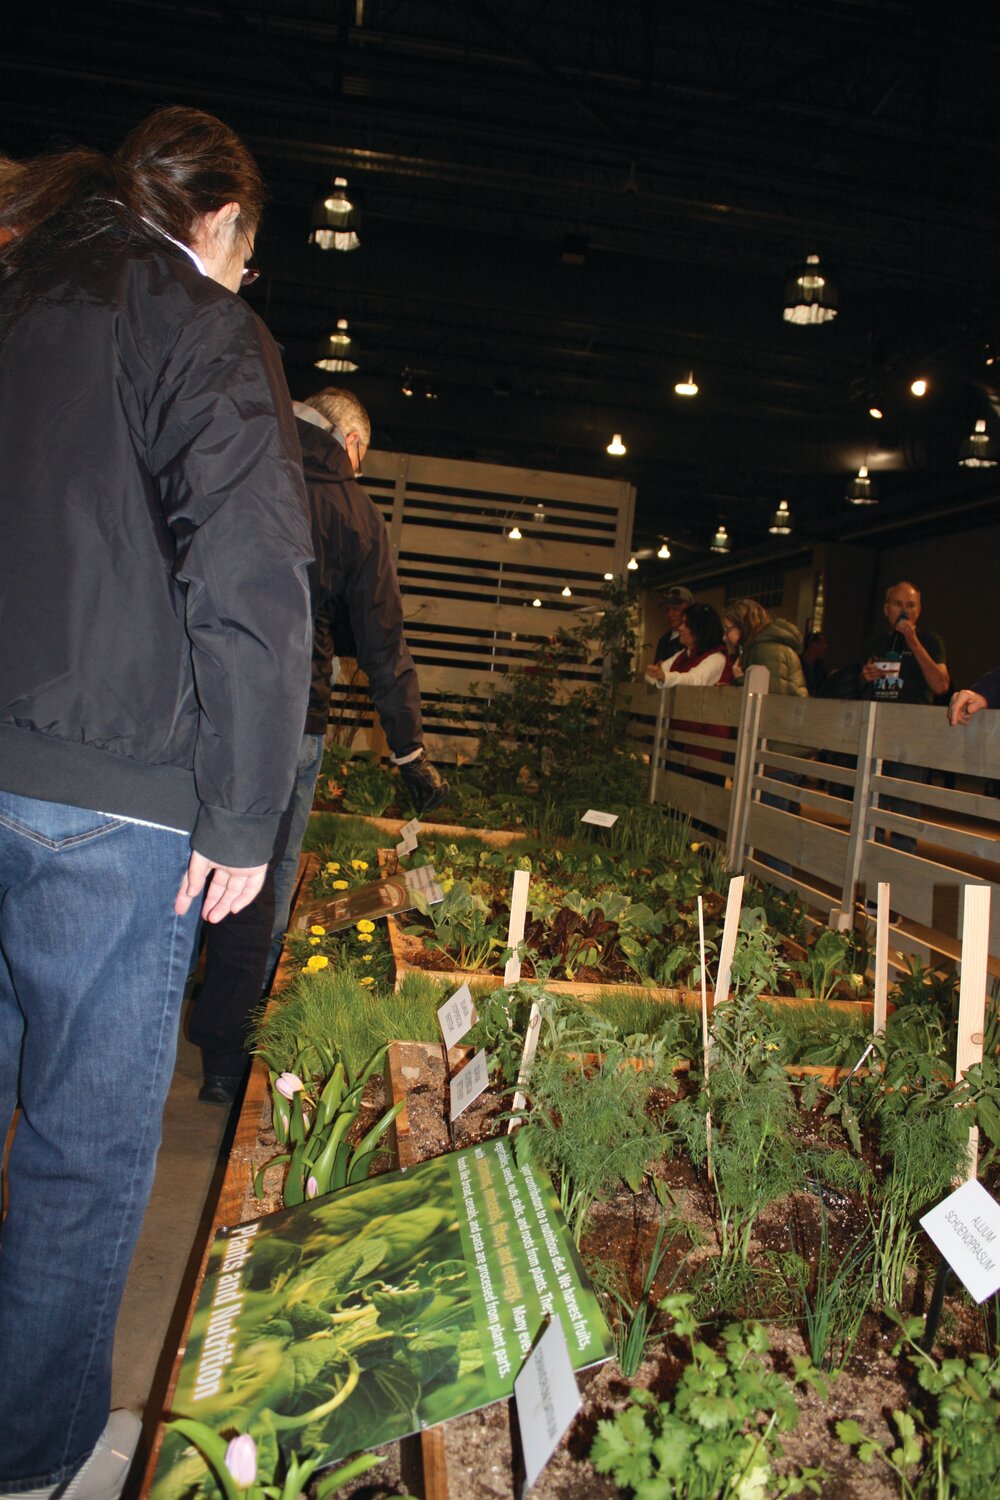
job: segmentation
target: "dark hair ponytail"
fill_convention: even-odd
[[[233,201],[241,205],[241,224],[252,230],[259,220],[265,197],[264,183],[254,160],[237,136],[220,121],[202,111],[176,106],[155,111],[130,134],[112,158],[82,147],[43,157],[0,175],[0,221],[14,236],[0,251],[0,283],[26,272],[14,318],[30,299],[36,281],[62,252],[102,234],[115,231],[122,241],[140,244],[162,243],[163,232],[187,245],[199,219]]]

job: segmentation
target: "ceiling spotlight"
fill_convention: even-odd
[[[675,393],[683,397],[693,397],[697,395],[699,391],[699,387],[693,377],[693,373],[689,371],[686,379],[675,384],[674,389]]]
[[[309,241],[324,250],[350,251],[358,248],[361,214],[356,194],[348,192],[346,178],[337,176],[333,179],[332,188],[321,193],[313,203]]]
[[[725,526],[721,521],[710,543],[710,550],[715,553],[726,554],[730,553],[730,540]]]
[[[883,410],[876,405],[869,406],[869,416],[875,420],[882,420],[884,416]]]
[[[629,560],[627,566],[628,571],[638,571],[638,562],[635,556],[633,554]]]
[[[819,255],[808,255],[804,267],[793,273],[785,288],[783,317],[785,321],[802,326],[832,321],[837,315],[838,298],[836,289],[825,275],[819,271]]]
[[[561,591],[562,596],[567,598],[572,597],[572,590],[567,584]]]
[[[414,388],[412,379],[408,370],[404,370],[401,389],[403,395],[408,398],[412,397],[414,393]]]
[[[671,554],[669,547],[665,539],[661,544],[656,554],[657,558],[662,560],[666,560],[670,558]]]
[[[919,398],[923,397],[926,393],[928,389],[928,382],[924,377],[920,377],[911,381],[910,390],[912,395]]]
[[[532,607],[541,607],[542,603],[539,597],[535,597],[532,602]]]
[[[522,539],[522,534],[516,524],[508,531],[507,536],[508,540],[517,541]]]
[[[438,399],[438,393],[437,388],[431,385],[427,385],[423,393],[426,400],[434,400]]]
[[[606,583],[614,580],[614,574],[610,572],[606,572],[603,576]]]
[[[859,469],[856,477],[851,480],[848,486],[845,497],[850,504],[857,505],[869,505],[877,503],[867,466],[862,465]]]
[[[625,454],[627,450],[624,444],[620,433],[615,433],[606,448],[607,453],[614,456],[620,456]]]
[[[772,516],[768,533],[778,535],[789,535],[792,531],[792,520],[787,501],[781,500]]]
[[[986,419],[977,419],[974,432],[963,442],[960,451],[959,464],[966,467],[975,468],[993,467],[997,465],[996,447],[987,431]]]
[[[326,371],[344,373],[358,370],[358,349],[348,332],[348,321],[342,318],[337,320],[336,331],[328,336],[323,342],[318,355],[314,361],[315,366]]]

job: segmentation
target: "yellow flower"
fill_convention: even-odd
[[[372,935],[368,933],[359,933],[357,939],[359,942],[366,943],[371,943],[373,940]]]
[[[369,952],[361,955],[362,961],[366,963],[371,963],[373,960],[373,954]]]
[[[357,924],[357,928],[360,933],[373,933],[375,929],[375,925],[370,919],[361,919]]]
[[[332,888],[338,890],[343,890],[348,889],[348,882],[345,880],[336,880],[332,882]]]
[[[689,847],[691,852],[697,852],[701,850],[702,844],[698,842],[692,842]]]
[[[361,978],[359,982],[365,986],[371,986],[375,983],[373,976],[368,975]]]
[[[316,946],[320,943],[320,939],[317,937],[310,937],[309,941],[310,945]]]
[[[309,930],[312,935],[321,936],[325,935],[326,929],[321,925],[312,925]]]
[[[326,873],[333,874],[339,873],[341,867],[339,863],[335,862],[327,862],[325,867]]]
[[[329,958],[324,955],[311,955],[307,961],[306,970],[312,972],[316,972],[321,970],[328,966],[329,962]]]
[[[353,869],[357,871],[367,871],[369,867],[368,863],[366,861],[359,859],[352,859],[351,864]]]

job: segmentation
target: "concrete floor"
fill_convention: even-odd
[[[201,1260],[226,1159],[235,1113],[223,1106],[204,1104],[196,1098],[202,1081],[200,1052],[181,1035],[174,1077],[166,1108],[154,1187],[125,1292],[116,1334],[111,1407],[124,1406],[143,1416],[143,1445],[147,1450],[162,1412],[173,1362]],[[135,1463],[125,1495],[135,1492],[143,1465]]]

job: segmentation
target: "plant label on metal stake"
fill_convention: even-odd
[[[487,1088],[489,1080],[489,1057],[484,1049],[474,1055],[462,1070],[451,1079],[450,1088],[450,1118],[452,1122]]]
[[[507,946],[511,951],[511,956],[506,963],[504,973],[504,985],[509,986],[519,982],[521,971],[521,961],[517,951],[524,935],[529,879],[528,871],[519,870],[514,872]]]
[[[730,985],[732,960],[738,934],[744,884],[744,876],[736,876],[730,882],[720,951],[714,1001],[715,1005],[723,1004],[728,999]]]
[[[920,1219],[921,1225],[976,1302],[981,1303],[1000,1289],[1000,1205],[976,1178],[962,1185]]]
[[[438,1010],[437,1015],[445,1046],[449,1050],[465,1036],[468,1031],[476,1022],[478,1017],[468,984],[464,983]]]
[[[890,885],[886,882],[879,882],[877,894],[877,905],[873,1021],[873,1031],[876,1036],[884,1034],[887,1017],[889,930],[890,922]]]
[[[555,1314],[514,1380],[514,1390],[525,1472],[524,1494],[539,1476],[581,1406],[581,1398],[572,1366],[560,1317]]]
[[[580,822],[604,828],[611,828],[618,820],[619,815],[593,809],[589,809],[580,817]]]
[[[417,832],[420,826],[419,819],[415,818],[400,827],[401,841],[397,843],[395,851],[398,857],[402,857],[413,852],[417,847]]]

